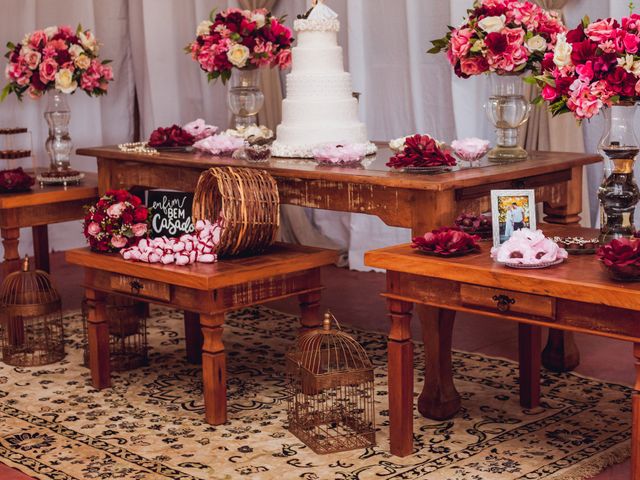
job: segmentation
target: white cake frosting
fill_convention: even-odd
[[[344,71],[342,48],[338,45],[337,36],[340,26],[336,13],[320,1],[307,18],[294,21],[294,29],[297,33],[298,45],[292,49],[292,71],[287,77],[286,83],[287,97],[283,102],[282,110],[283,118],[282,124],[277,127],[276,141],[272,147],[272,156],[292,158],[296,157],[309,158],[313,157],[312,150],[319,145],[329,143],[366,143],[368,154],[375,153],[376,148],[368,139],[366,126],[358,119],[358,103],[352,94],[353,90],[350,73]]]

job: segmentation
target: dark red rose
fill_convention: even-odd
[[[147,208],[143,206],[138,206],[134,212],[133,216],[135,221],[138,222],[142,222],[147,220],[148,216],[148,210]]]
[[[98,223],[100,223],[105,220],[105,215],[101,213],[96,212],[93,216],[93,220]]]
[[[133,215],[130,213],[127,212],[123,213],[121,218],[124,225],[129,225],[133,223]]]
[[[118,190],[114,192],[112,196],[114,197],[117,202],[122,202],[126,201],[129,197],[130,195],[128,191],[124,190]]]
[[[131,204],[135,207],[141,205],[142,201],[139,197],[135,195],[131,195],[129,200]]]
[[[457,161],[447,152],[443,150],[439,147],[434,139],[427,135],[418,135],[408,138],[405,142],[405,148],[402,152],[390,158],[387,166],[394,168],[422,167],[455,166]]]
[[[46,85],[45,84],[41,79],[39,74],[32,74],[30,78],[30,82],[32,87],[40,91],[44,91],[46,89]]]
[[[29,189],[33,186],[35,182],[34,178],[25,173],[21,167],[17,167],[19,168],[0,171],[0,192],[24,191]]]
[[[554,54],[551,52],[547,52],[549,53],[546,53],[541,63],[542,70],[545,72],[553,72],[556,67],[554,61],[553,62]]]
[[[221,53],[214,57],[214,66],[215,70],[222,71],[229,70],[233,68],[233,66],[230,62],[227,56],[226,51],[225,53]]]
[[[556,91],[557,91],[559,95],[568,95],[570,86],[571,86],[574,81],[575,80],[571,77],[560,77],[556,79]]]
[[[491,53],[495,55],[503,53],[506,51],[508,44],[507,38],[505,35],[495,32],[493,32],[488,34],[485,38],[485,43]]]
[[[582,22],[580,22],[579,26],[576,28],[567,32],[566,38],[567,42],[573,44],[584,41],[586,38],[584,31],[584,26]]]
[[[633,96],[635,89],[635,83],[636,83],[634,75],[629,73],[622,67],[618,67],[606,76],[606,80],[612,90],[616,93],[627,96]],[[631,81],[631,88],[630,93],[624,93],[628,91],[627,83]],[[631,77],[629,81],[627,77]]]
[[[461,67],[461,63],[459,60],[454,67],[454,72],[459,78],[463,78],[465,79],[470,78],[470,75],[463,73]]]
[[[617,66],[617,55],[614,53],[608,53],[600,56],[596,58],[593,65],[593,69],[596,75],[596,77],[601,78],[608,73],[614,70]]]
[[[71,56],[68,50],[58,50],[55,59],[56,61],[59,65],[63,65],[71,61]]]
[[[589,40],[584,40],[584,41],[573,43],[573,49],[571,54],[571,58],[574,65],[580,65],[585,63],[589,60],[595,61],[596,52],[597,48],[597,44]]]
[[[422,237],[415,237],[411,246],[416,249],[445,256],[467,253],[479,250],[478,242],[481,238],[475,235],[470,235],[457,228],[442,227],[426,234]]]
[[[179,126],[174,124],[170,127],[166,128],[161,127],[153,131],[148,142],[149,146],[154,147],[176,147],[191,146],[195,141],[194,137]]]

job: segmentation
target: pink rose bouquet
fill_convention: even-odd
[[[86,207],[86,212],[83,225],[83,232],[92,250],[99,252],[113,252],[136,245],[139,240],[148,236],[149,226],[149,211],[139,198],[125,190],[110,190],[95,205]]]
[[[578,27],[565,34],[559,35],[554,51],[546,53],[542,63],[542,74],[534,77],[530,77],[527,81],[538,84],[542,90],[537,102],[547,101],[554,115],[570,112],[579,120],[589,119],[598,114],[603,107],[625,102],[635,102],[640,100],[640,15],[634,13],[629,17],[623,18],[621,23],[611,18],[591,22],[587,16]]]
[[[452,27],[445,37],[432,41],[433,47],[428,53],[438,53],[444,50],[457,76],[465,78],[487,72],[501,74],[506,74],[528,70],[538,71],[538,67],[545,54],[552,51],[558,35],[567,30],[556,14],[527,1],[511,0],[476,0],[472,9],[468,10],[468,18],[464,24],[456,29]]]
[[[247,10],[230,8],[218,13],[212,12],[209,20],[201,22],[197,29],[197,39],[191,43],[185,49],[207,74],[209,81],[220,78],[224,84],[231,76],[232,68],[249,69],[265,66],[285,69],[291,65],[291,45],[293,40],[291,30],[283,24],[283,19],[275,18],[267,9]]]
[[[13,92],[20,100],[26,92],[32,98],[38,98],[48,91],[54,89],[70,94],[79,89],[91,96],[99,96],[107,93],[109,82],[113,80],[113,74],[108,60],[100,61],[98,58],[99,44],[90,30],[84,30],[79,25],[75,32],[69,26],[53,26],[27,34],[18,45],[8,42],[8,51],[5,55],[9,62],[4,73],[8,81],[1,94],[0,101]]]

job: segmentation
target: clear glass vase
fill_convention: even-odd
[[[229,92],[228,93],[228,105],[235,118],[235,127],[238,131],[257,124],[257,115],[264,103],[264,95],[259,87],[260,69],[256,68],[250,69],[240,69],[234,68],[231,75]]]
[[[634,122],[636,110],[636,105],[631,103],[617,105],[603,109],[603,114],[605,122],[605,130],[598,147],[598,151],[604,159],[604,179],[598,191],[598,196],[600,203],[601,229],[600,241],[607,242],[615,238],[630,237],[635,234],[634,218],[636,206],[640,197],[640,191],[634,177],[634,169],[635,161],[640,151],[640,143],[635,133]]]
[[[518,145],[519,128],[527,122],[531,109],[531,105],[524,96],[524,83],[520,75],[500,75],[492,74],[490,78],[491,95],[485,107],[486,112],[489,119],[495,127],[497,136],[496,146],[488,154],[489,161],[504,163],[525,160],[528,156],[526,150]]]
[[[44,116],[48,125],[48,136],[45,145],[50,161],[49,171],[45,172],[42,176],[48,179],[52,179],[59,178],[71,180],[80,174],[70,168],[70,163],[73,146],[69,133],[69,125],[71,117],[71,112],[67,100],[67,95],[57,90],[52,90],[48,95],[48,101]]]

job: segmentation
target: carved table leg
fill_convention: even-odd
[[[460,396],[455,387],[453,381],[451,352],[453,328],[455,317],[455,311],[447,310],[419,305],[418,312],[421,320],[425,353],[425,379],[423,389],[418,401],[418,407],[421,414],[431,419],[442,420],[451,418],[459,411],[461,402]]]
[[[410,455],[413,451],[413,387],[414,383],[413,366],[413,346],[410,329],[412,304],[400,301],[389,299],[388,304],[391,321],[391,326],[388,338],[388,388],[390,431],[390,450],[392,454],[401,457]]]
[[[4,249],[4,261],[3,270],[5,274],[7,274],[19,269],[19,261],[20,257],[18,248],[19,244],[20,228],[1,228],[0,232]]]
[[[307,331],[322,327],[322,317],[320,313],[320,304],[321,294],[319,290],[315,292],[311,292],[299,295],[299,302],[301,315],[300,322],[299,335],[303,334]]]
[[[541,327],[521,323],[519,326],[519,340],[520,402],[521,406],[528,409],[532,409],[538,407],[540,403],[540,367]]]
[[[46,225],[41,225],[32,227],[35,262],[36,268],[46,272],[50,272],[48,232],[48,226]]]
[[[575,342],[575,338],[572,332],[561,331],[554,329],[549,329],[548,341],[542,353],[542,363],[548,369],[555,372],[566,372],[574,370],[580,364],[580,353]]]
[[[634,343],[634,355],[636,370],[636,379],[634,387],[634,392],[632,400],[633,414],[632,424],[631,459],[631,479],[636,479],[640,478],[640,343]]]
[[[110,374],[109,329],[106,311],[106,294],[90,289],[85,289],[85,293],[88,309],[88,322],[87,326],[88,332],[89,363],[93,387],[99,389],[111,387]]]
[[[223,312],[212,315],[200,315],[200,322],[204,339],[202,357],[203,390],[205,405],[205,417],[208,424],[217,425],[225,423],[227,419],[226,374],[226,361],[224,347],[222,340],[224,317]]]
[[[200,326],[200,318],[199,314],[192,312],[184,311],[184,323],[185,333],[186,353],[187,361],[192,364],[200,364],[202,361],[202,353],[203,339],[202,330]]]

